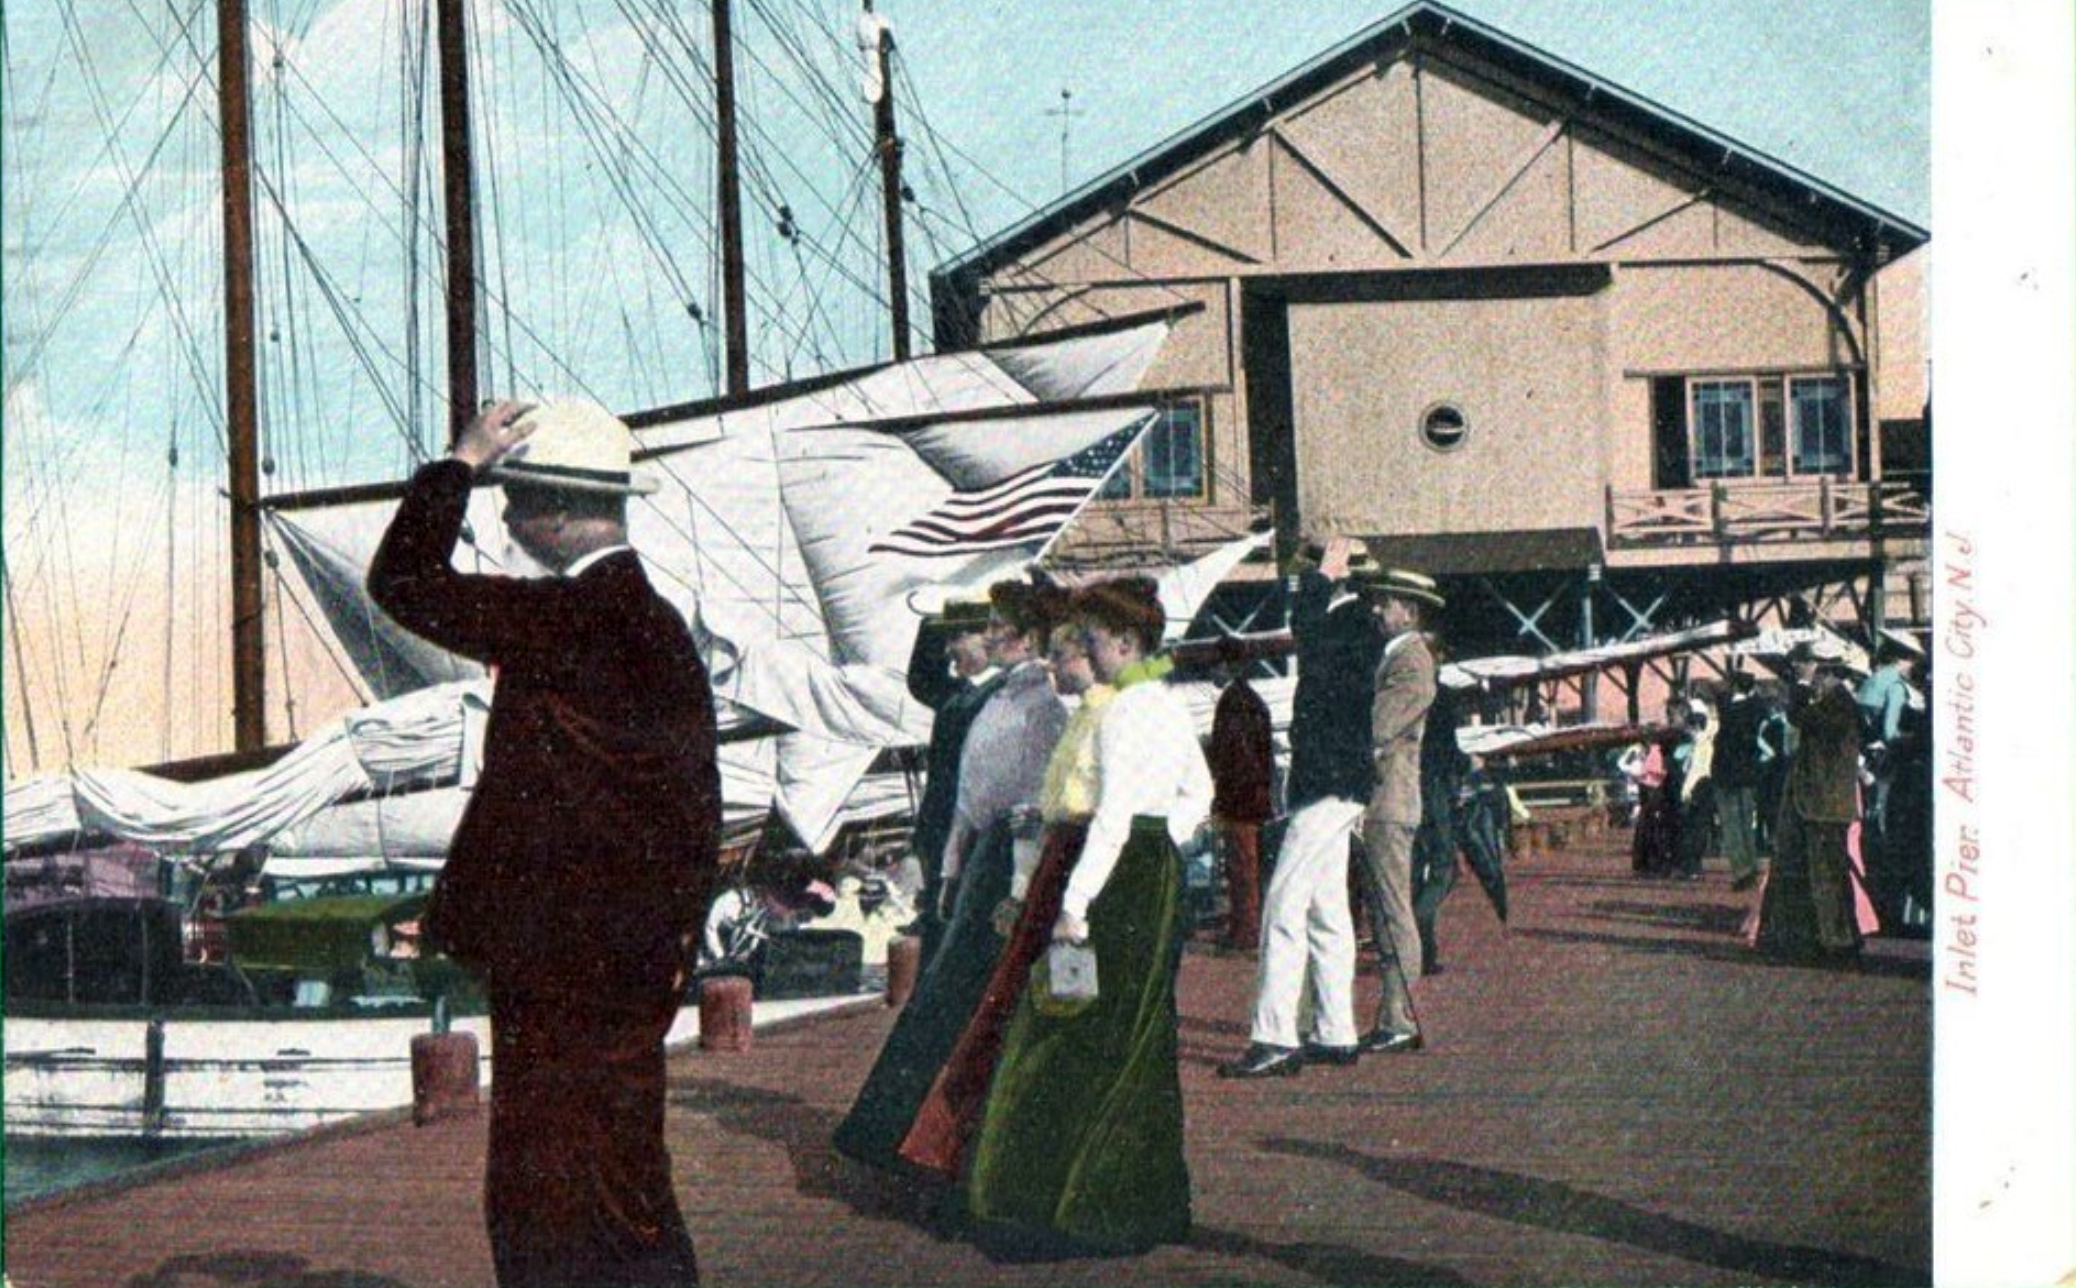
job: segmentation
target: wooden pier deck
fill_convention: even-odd
[[[1638,880],[1610,836],[1519,859],[1510,873],[1515,924],[1504,931],[1467,878],[1442,912],[1443,971],[1421,986],[1428,1051],[1259,1083],[1217,1080],[1213,1067],[1244,1045],[1253,962],[1193,944],[1181,970],[1182,1052],[1196,1231],[1189,1243],[1129,1259],[997,1261],[933,1221],[929,1198],[836,1156],[828,1142],[892,1021],[871,1003],[758,1034],[748,1054],[684,1053],[674,1059],[670,1126],[679,1190],[709,1285],[1256,1284],[1921,1284],[1930,1282],[1930,994],[1924,943],[1877,938],[1854,970],[1778,966],[1754,958],[1734,938],[1750,895],[1732,893],[1720,869],[1693,883]],[[174,1168],[148,1178],[20,1205],[6,1215],[5,1266],[14,1288],[204,1288],[429,1288],[492,1282],[479,1202],[485,1126],[479,1114],[418,1129],[396,1115]]]

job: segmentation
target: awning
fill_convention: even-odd
[[[1604,561],[1599,529],[1583,527],[1474,533],[1391,535],[1369,535],[1362,538],[1374,558],[1387,567],[1412,569],[1437,577],[1484,573],[1579,570]]]

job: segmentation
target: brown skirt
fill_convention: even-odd
[[[1031,967],[1050,942],[1052,929],[1060,913],[1065,887],[1086,838],[1086,823],[1072,822],[1049,825],[1018,921],[1005,944],[977,1008],[931,1086],[913,1124],[898,1148],[902,1159],[954,1179],[960,1175],[966,1145],[976,1127],[1002,1047],[1003,1038],[1027,984]]]

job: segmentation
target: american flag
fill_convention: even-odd
[[[1101,486],[1152,417],[1147,416],[1068,457],[1035,465],[983,488],[956,491],[943,502],[868,546],[868,552],[927,557],[960,556],[1045,541],[1058,531]]]

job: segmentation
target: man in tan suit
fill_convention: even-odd
[[[1362,1041],[1362,1050],[1378,1055],[1420,1050],[1423,1039],[1409,985],[1423,973],[1422,949],[1412,902],[1411,858],[1414,838],[1421,820],[1420,751],[1426,717],[1436,693],[1435,663],[1422,632],[1428,612],[1444,605],[1432,579],[1412,571],[1392,570],[1363,587],[1387,642],[1376,676],[1371,714],[1374,784],[1363,822],[1361,879],[1370,928],[1383,968],[1383,990],[1376,1025]]]

